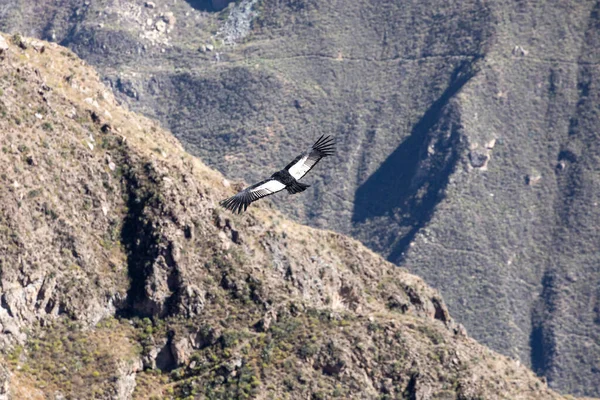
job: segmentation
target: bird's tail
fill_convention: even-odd
[[[294,182],[286,187],[286,189],[289,193],[290,194],[294,194],[299,193],[307,189],[311,185],[308,185],[295,181]]]

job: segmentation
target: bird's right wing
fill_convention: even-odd
[[[235,195],[220,202],[220,205],[234,212],[240,213],[246,210],[249,204],[263,197],[273,194],[282,190],[286,187],[284,184],[274,179],[268,179],[255,184],[243,190]]]
[[[297,181],[305,175],[324,157],[330,156],[334,154],[334,140],[329,136],[325,137],[323,134],[311,148],[297,157],[289,164],[285,168]]]

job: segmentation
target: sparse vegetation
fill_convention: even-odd
[[[127,338],[131,334],[129,324],[109,320],[92,331],[85,331],[74,322],[66,322],[42,329],[38,328],[31,333],[31,338],[24,347],[16,346],[8,356],[11,363],[16,367],[15,372],[25,378],[31,379],[40,385],[54,391],[60,391],[66,394],[91,398],[100,394],[111,391],[110,380],[115,374],[119,360],[132,359],[135,355]]]
[[[276,398],[350,398],[358,393],[368,398],[413,396],[415,387],[426,386],[434,393],[452,392],[457,397],[498,393],[497,380],[510,381],[512,393],[559,397],[544,387],[535,388],[536,378],[522,367],[499,368],[481,355],[486,349],[454,333],[453,322],[436,320],[429,311],[446,307],[431,301],[438,295],[417,278],[391,265],[346,237],[293,224],[263,203],[241,216],[214,210],[218,200],[234,189],[223,184],[223,177],[183,153],[182,147],[156,124],[102,100],[98,106],[110,112],[112,129],[99,133],[100,122],[70,116],[88,116],[87,94],[65,83],[63,73],[86,76],[86,86],[96,94],[106,88],[64,49],[49,47],[44,54],[30,50],[22,65],[0,64],[18,89],[6,103],[8,115],[18,115],[22,122],[18,129],[9,118],[0,120],[1,159],[9,167],[2,171],[3,195],[0,210],[1,269],[15,297],[6,296],[2,307],[14,316],[29,315],[14,332],[28,336],[21,347],[16,342],[1,355],[15,382],[27,382],[44,396],[109,399],[132,377],[137,381],[133,398],[214,399],[269,397]],[[385,309],[391,292],[408,296],[412,299],[401,312]],[[52,101],[47,104],[37,90],[43,83],[52,89]],[[476,369],[484,385],[472,384],[468,379]],[[85,141],[95,134],[96,151],[89,151]],[[42,124],[32,110],[51,117]],[[511,362],[499,356],[498,365]],[[32,301],[11,301],[20,296]]]

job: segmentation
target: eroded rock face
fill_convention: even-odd
[[[3,172],[4,183],[0,192],[3,200],[0,206],[0,223],[4,229],[0,232],[2,246],[0,286],[1,294],[0,322],[3,334],[22,342],[24,338],[22,330],[37,322],[67,316],[91,326],[107,316],[113,315],[125,296],[126,282],[118,283],[118,276],[123,267],[109,249],[118,239],[118,220],[113,213],[108,214],[108,209],[118,209],[122,204],[119,194],[106,190],[115,184],[114,178],[105,172],[103,159],[88,163],[89,156],[83,148],[74,149],[70,161],[58,156],[57,150],[45,146],[29,136],[17,133],[16,126],[4,125],[2,135],[5,144],[2,162],[6,165],[14,165],[15,170]],[[54,94],[36,68],[29,66],[16,67],[12,58],[8,57],[1,64],[3,69],[15,71],[15,78],[27,82],[30,87],[31,101],[40,101],[39,113],[34,117],[46,133],[54,132],[56,120],[52,113],[60,113],[60,118],[67,113],[65,105],[54,101]],[[19,106],[14,88],[5,79],[4,83],[7,95],[2,102],[3,109],[11,114],[20,124],[25,122],[22,115],[16,111]],[[91,229],[110,231],[103,239],[104,249],[96,237],[83,233]],[[66,147],[80,142],[74,136],[62,142]],[[83,174],[76,170],[84,162],[88,169]],[[55,184],[49,184],[55,173],[62,178]],[[96,139],[91,134],[83,140],[86,145]],[[79,117],[85,118],[86,112],[82,107]],[[82,209],[88,209],[87,215],[80,215]],[[76,186],[76,190],[65,189]]]
[[[136,382],[136,374],[142,371],[143,367],[142,361],[138,359],[127,363],[124,362],[119,365],[118,372],[118,376],[116,386],[116,399],[121,400],[131,399],[135,390]]]

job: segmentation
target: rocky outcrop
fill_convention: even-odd
[[[136,374],[142,371],[143,366],[141,360],[137,359],[127,363],[123,362],[120,363],[117,371],[116,394],[115,399],[122,400],[131,399],[135,390],[136,382]]]

